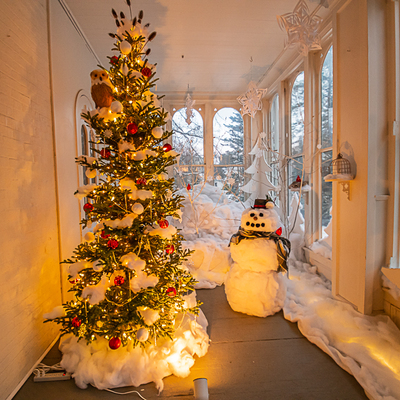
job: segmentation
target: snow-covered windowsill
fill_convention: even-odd
[[[307,247],[303,247],[304,250],[307,263],[317,267],[317,271],[330,281],[332,280],[332,261],[329,259],[313,251]]]
[[[400,268],[390,268],[382,267],[382,287],[384,291],[384,310],[387,315],[389,315],[393,322],[400,328]]]

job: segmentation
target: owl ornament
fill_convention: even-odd
[[[113,100],[113,91],[114,87],[110,81],[107,71],[101,69],[97,69],[90,72],[91,82],[91,94],[92,98],[95,103],[97,108],[110,107]]]
[[[234,311],[261,317],[272,315],[282,309],[286,294],[286,278],[284,274],[287,270],[286,261],[290,252],[290,241],[281,236],[282,230],[282,225],[278,215],[274,208],[274,204],[270,199],[264,200],[255,200],[254,206],[244,211],[241,218],[241,225],[237,233],[232,236],[229,244],[233,264],[227,276],[225,284],[225,290],[229,304]]]

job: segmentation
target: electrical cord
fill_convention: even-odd
[[[33,374],[37,377],[44,377],[48,371],[64,371],[64,369],[65,368],[61,367],[60,363],[55,364],[51,366],[47,365],[43,363],[39,363],[33,371]]]

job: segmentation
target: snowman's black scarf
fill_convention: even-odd
[[[229,247],[231,243],[235,244],[239,244],[241,240],[246,239],[252,239],[263,238],[271,240],[274,240],[277,246],[278,272],[288,271],[288,267],[286,261],[290,253],[291,249],[291,244],[289,240],[276,234],[275,232],[267,232],[246,230],[241,227],[240,226],[238,232],[233,235],[230,240]]]

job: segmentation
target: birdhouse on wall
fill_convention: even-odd
[[[349,181],[353,180],[354,178],[352,171],[350,162],[340,153],[339,153],[336,159],[332,160],[330,167],[330,173],[324,177],[325,182],[338,182],[342,185],[342,189],[347,195],[348,200],[350,200],[350,185]]]
[[[325,182],[338,181],[349,181],[354,179],[354,177],[351,170],[351,166],[350,162],[339,153],[336,159],[332,160],[330,167],[330,173],[324,177]]]

